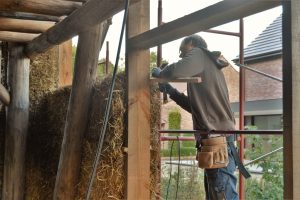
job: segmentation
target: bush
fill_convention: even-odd
[[[196,154],[196,149],[193,147],[182,147],[181,145],[180,150],[180,156],[195,156]],[[171,149],[162,149],[161,152],[161,156],[164,157],[170,157],[171,155]],[[172,157],[176,157],[176,156],[178,157],[178,148],[175,149],[174,144],[175,146],[175,141],[174,143],[172,153]],[[176,150],[177,152],[175,152]]]
[[[205,193],[203,185],[203,171],[196,167],[186,167],[180,166],[179,169],[177,165],[163,165],[162,167],[161,190],[161,199],[176,199],[181,200],[185,199],[192,200],[204,199]]]
[[[257,167],[262,167],[262,176],[256,178],[252,177],[246,181],[246,199],[283,199],[283,152],[277,152],[256,163]],[[270,136],[252,135],[247,137],[247,142],[249,141],[252,145],[252,149],[246,149],[246,157],[252,160],[270,151],[278,148],[282,146],[282,136]]]

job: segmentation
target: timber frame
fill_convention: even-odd
[[[29,59],[40,53],[44,52],[55,45],[59,45],[78,34],[81,46],[78,50],[76,58],[75,76],[82,81],[80,86],[74,78],[68,111],[68,124],[65,128],[55,192],[55,199],[72,199],[78,173],[77,167],[80,163],[80,157],[75,153],[81,150],[81,138],[87,122],[78,120],[78,116],[87,114],[86,108],[89,101],[81,102],[83,93],[85,98],[90,95],[90,88],[94,80],[94,70],[99,50],[102,46],[110,18],[115,14],[123,10],[125,0],[50,0],[2,0],[0,4],[0,42],[10,42],[10,67],[11,78],[7,89],[0,83],[0,101],[8,107],[5,154],[3,189],[2,194],[5,199],[23,199],[24,194],[24,158],[28,120],[28,95]],[[300,60],[296,53],[300,52],[300,1],[289,1],[271,0],[267,1],[255,0],[223,1],[170,22],[149,31],[150,13],[150,0],[131,0],[127,26],[126,55],[128,74],[128,142],[127,191],[127,199],[150,199],[149,187],[150,183],[150,122],[149,59],[150,55],[149,48],[198,32],[272,8],[283,4],[283,62],[284,142],[284,198],[289,200],[300,196],[300,174],[297,170],[300,166],[299,158],[300,136],[300,114],[299,110],[300,100],[299,96],[300,84]],[[77,133],[71,136],[76,140],[70,139],[70,132]],[[86,46],[92,47],[86,53]],[[80,108],[76,107],[76,103],[82,105]],[[85,58],[89,55],[92,62]],[[85,70],[82,66],[88,66]],[[73,173],[63,173],[69,171]],[[74,170],[70,170],[73,166]]]

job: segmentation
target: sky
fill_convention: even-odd
[[[162,0],[162,7],[163,11],[162,20],[165,23],[172,21],[178,18],[204,8],[220,1],[221,0]],[[282,13],[282,8],[280,6],[275,8],[244,18],[244,47],[246,47],[274,20]],[[233,60],[239,53],[239,38],[232,36],[201,32],[199,34],[205,39],[208,45],[208,49],[212,51],[221,51],[227,60]],[[111,63],[115,63],[117,49],[123,15],[123,11],[113,17],[112,22],[106,37],[104,45],[100,52],[99,59],[104,58],[106,50],[106,41],[109,41],[110,59]],[[162,57],[170,63],[175,62],[179,59],[179,47],[182,39],[179,39],[162,45]],[[157,14],[158,0],[150,0],[150,29],[157,27]],[[239,32],[239,21],[234,21],[212,29],[233,32]],[[125,45],[123,40],[120,58],[122,58],[120,64],[124,63]],[[73,44],[77,44],[77,38],[73,38]],[[156,51],[156,48],[151,48],[150,51]]]

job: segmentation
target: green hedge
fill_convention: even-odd
[[[192,156],[196,155],[196,149],[193,147],[182,147],[181,145],[180,150],[180,156]],[[164,157],[170,157],[171,155],[171,150],[170,148],[168,149],[162,149],[161,152],[161,156]],[[172,157],[178,157],[178,147],[175,148],[175,143],[177,143],[177,141],[174,141],[174,143],[172,153]],[[173,141],[169,142],[172,143],[172,142]]]

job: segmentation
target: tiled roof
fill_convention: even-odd
[[[281,15],[275,19],[261,34],[244,49],[244,56],[245,60],[250,60],[274,55],[279,54],[281,54],[282,50],[282,17]],[[238,60],[238,57],[235,59],[233,60]]]

